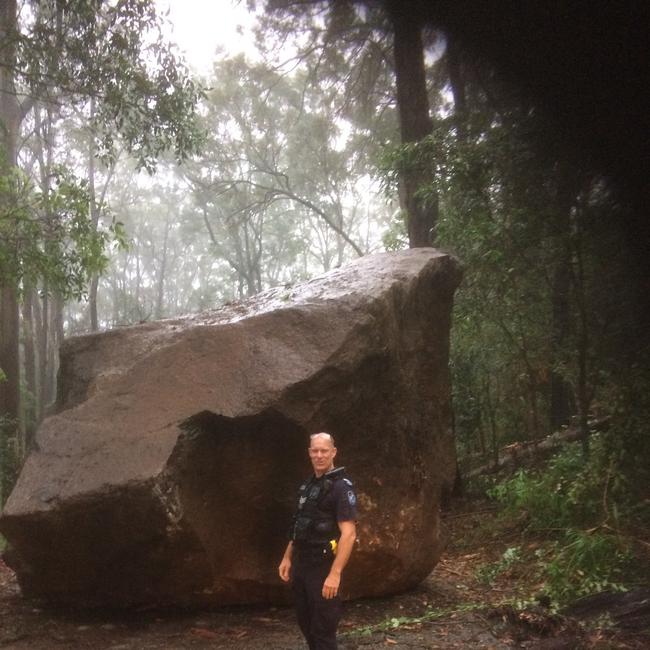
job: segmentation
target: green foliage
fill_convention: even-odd
[[[5,417],[0,417],[0,508],[2,507],[13,487],[18,476],[21,462],[20,443],[18,429],[16,422]]]
[[[336,85],[316,85],[302,70],[286,73],[264,62],[251,63],[242,55],[216,62],[214,68],[214,88],[208,93],[203,121],[204,128],[209,134],[203,159],[184,166],[197,214],[210,239],[213,257],[227,262],[240,284],[242,296],[257,293],[265,287],[294,281],[313,267],[329,270],[369,247],[368,214],[375,212],[370,189],[367,171],[359,155],[358,131],[338,114],[341,97]]]
[[[554,603],[565,605],[580,597],[607,590],[616,591],[626,591],[625,585],[632,561],[632,556],[629,550],[621,540],[609,534],[605,534],[595,531],[583,531],[569,528],[562,539],[554,542],[540,556],[546,591]]]
[[[552,459],[544,471],[537,472],[521,469],[512,478],[501,483],[489,490],[488,494],[501,503],[507,516],[525,517],[526,524],[529,530],[540,531],[564,527],[579,516],[577,510],[583,508],[585,503],[574,499],[575,492],[591,482],[591,471],[585,469],[585,462],[579,444],[573,443]]]
[[[378,161],[378,169],[381,175],[383,188],[386,195],[391,196],[397,193],[400,180],[405,174],[416,172],[424,167],[433,167],[437,169],[442,156],[441,145],[447,131],[445,119],[438,122],[433,134],[428,136],[417,142],[410,142],[398,145],[388,145],[381,151]],[[436,175],[433,187],[425,186],[421,187],[419,191],[421,197],[425,198],[440,189],[439,185],[440,175]]]
[[[592,456],[600,459],[601,471],[605,471],[610,478],[607,499],[610,520],[616,525],[621,521],[631,521],[642,530],[650,530],[650,501],[648,497],[647,487],[650,483],[650,436],[647,431],[650,420],[650,364],[645,353],[640,349],[636,362],[620,370],[624,377],[612,378],[608,383],[611,418],[607,435],[602,438],[602,446],[591,449]],[[584,498],[581,494],[575,498]]]
[[[0,282],[17,287],[26,281],[34,285],[41,280],[51,291],[56,291],[65,297],[82,297],[91,274],[103,272],[107,264],[106,248],[112,243],[124,246],[125,240],[121,224],[115,221],[106,229],[95,229],[89,217],[89,199],[85,181],[80,181],[70,172],[62,168],[55,170],[50,189],[45,192],[35,191],[29,180],[15,167],[10,174],[0,177],[0,205],[7,207],[0,214]]]
[[[605,401],[620,378],[611,379],[610,369],[627,355],[635,353],[629,342],[644,332],[635,331],[634,299],[628,287],[635,285],[624,256],[621,207],[607,187],[607,183],[584,164],[572,159],[546,119],[497,83],[487,82],[485,89],[466,84],[468,103],[466,112],[436,119],[430,136],[417,143],[386,147],[380,162],[386,193],[395,194],[401,173],[426,167],[433,172],[433,182],[418,191],[423,200],[439,200],[436,244],[456,254],[465,266],[465,278],[455,298],[451,348],[451,362],[455,426],[461,462],[480,455],[483,463],[508,442],[541,438],[579,409],[587,413],[594,402]],[[562,409],[553,401],[559,385],[564,393]],[[396,237],[389,230],[386,241],[392,246]],[[603,271],[602,258],[608,258],[607,272]]]
[[[521,561],[521,548],[517,546],[506,548],[499,561],[484,565],[477,570],[477,578],[478,580],[487,584],[492,584],[497,576],[511,568],[514,565]]]
[[[342,636],[369,636],[376,632],[387,632],[398,629],[402,626],[417,625],[435,620],[452,615],[481,608],[483,604],[465,603],[453,607],[443,608],[428,608],[421,616],[408,616],[392,617],[381,622],[356,628],[348,632],[343,633]]]
[[[589,458],[585,457],[582,447],[579,443],[571,443],[551,459],[545,469],[536,471],[520,469],[512,478],[492,487],[487,493],[500,502],[507,517],[523,517],[527,529],[532,532],[556,531],[571,526],[591,526],[604,524],[617,531],[625,520],[647,520],[647,504],[643,501],[641,485],[648,485],[637,480],[647,475],[647,456],[638,449],[631,458],[626,448],[630,441],[629,436],[622,435],[621,428],[630,422],[626,418],[620,423],[613,419],[613,428],[606,434],[592,434]]]
[[[436,244],[455,253],[465,265],[465,278],[455,300],[451,356],[457,437],[462,455],[479,452],[485,457],[496,452],[496,448],[510,441],[540,437],[548,430],[549,401],[548,378],[552,371],[561,366],[569,376],[568,361],[562,367],[553,346],[553,269],[561,258],[566,231],[554,224],[569,222],[568,207],[558,204],[558,185],[569,182],[555,167],[554,159],[536,155],[535,142],[544,125],[534,113],[527,115],[512,106],[507,119],[491,117],[490,108],[480,107],[471,115],[462,138],[457,133],[455,117],[436,120],[432,134],[421,142],[386,149],[381,163],[387,192],[395,192],[401,172],[427,166],[434,170],[434,183],[419,189],[422,200],[439,200],[439,219],[436,229]]]
[[[399,213],[398,217],[393,219],[393,220],[389,225],[382,238],[383,245],[386,251],[395,251],[404,249],[408,247],[408,236],[405,221],[402,213]]]
[[[535,559],[540,577],[544,582],[544,590],[557,608],[579,597],[605,590],[624,590],[636,576],[630,574],[633,558],[633,542],[628,532],[631,526],[638,527],[641,522],[648,522],[648,504],[640,500],[639,485],[629,480],[630,468],[625,465],[625,453],[621,450],[630,439],[621,436],[621,427],[628,426],[637,418],[633,416],[619,421],[615,418],[607,435],[592,435],[590,457],[585,457],[581,445],[573,442],[550,460],[545,468],[536,470],[520,470],[510,479],[493,487],[488,493],[503,506],[502,516],[508,520],[516,519],[529,533],[547,538]],[[501,569],[501,563],[484,568],[485,577],[493,579]]]
[[[90,2],[86,0],[54,1],[34,3],[32,20],[24,20],[16,36],[18,65],[14,70],[16,82],[28,88],[32,96],[41,99],[65,97],[68,104],[82,104],[92,97],[98,100],[93,126],[98,139],[100,157],[107,161],[114,159],[116,142],[120,140],[140,166],[153,171],[158,157],[165,151],[172,150],[179,161],[198,152],[203,136],[196,123],[196,106],[204,94],[203,88],[191,78],[182,60],[164,37],[162,21],[152,0],[129,0],[122,2]]]

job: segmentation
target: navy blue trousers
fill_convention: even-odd
[[[295,605],[298,623],[302,632],[306,639],[310,650],[337,650],[336,636],[338,624],[342,613],[342,604],[338,595],[332,599],[325,599],[322,595],[323,583],[329,572],[332,560],[315,564],[304,564],[299,561],[292,566],[292,587],[295,598]]]

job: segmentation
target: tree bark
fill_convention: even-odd
[[[577,180],[564,165],[558,164],[556,211],[553,227],[553,234],[557,239],[559,253],[555,262],[551,291],[552,327],[551,335],[552,367],[550,378],[550,424],[556,429],[568,423],[574,411],[574,403],[571,386],[554,366],[567,357],[567,350],[570,344],[569,338],[572,330],[571,321],[572,257],[571,227],[572,213],[578,189]]]
[[[561,253],[554,272],[551,301],[552,299],[552,361],[556,364],[566,350],[570,328],[570,308],[569,295],[571,280],[571,250],[566,244]],[[557,429],[568,423],[572,413],[571,402],[571,390],[561,373],[552,368],[550,375],[550,423],[553,428]]]
[[[484,393],[490,427],[491,439],[491,450],[493,457],[494,463],[498,463],[498,439],[496,419],[496,406],[494,405],[491,393],[490,381],[491,381],[490,377],[486,375],[484,378]]]
[[[588,383],[589,365],[588,359],[590,347],[590,329],[587,311],[587,293],[584,267],[582,233],[579,221],[581,215],[577,215],[576,220],[575,247],[576,269],[576,290],[578,313],[578,337],[577,350],[578,372],[576,392],[579,430],[582,437],[583,452],[586,457],[589,453],[589,440],[588,436],[589,430],[588,419],[591,402],[591,396]]]
[[[36,402],[36,416],[38,421],[42,420],[43,414],[43,401],[42,397],[43,387],[42,381],[43,373],[42,341],[45,336],[41,305],[41,301],[37,293],[35,294],[32,301],[32,310],[34,327],[36,362],[35,369],[36,393],[37,397]]]
[[[36,362],[34,332],[33,305],[34,292],[32,286],[26,285],[23,292],[22,316],[24,347],[24,371],[26,388],[29,394],[23,410],[25,439],[24,444],[25,451],[29,451],[33,443],[35,431],[38,424],[38,410],[37,406],[38,396],[36,381]]]
[[[100,213],[100,207],[97,200],[96,193],[95,166],[96,147],[95,144],[95,136],[92,131],[89,135],[88,166],[88,174],[90,205],[91,222],[94,231],[97,231]],[[95,271],[90,279],[89,294],[88,298],[90,321],[90,328],[92,332],[98,331],[97,296],[99,275]],[[95,99],[91,96],[90,103],[90,120],[92,120],[95,114]]]
[[[50,298],[48,294],[48,288],[46,285],[43,290],[43,297],[41,309],[41,330],[39,334],[39,376],[40,398],[40,416],[42,419],[47,403],[48,364],[48,352],[50,345]]]
[[[394,29],[394,49],[397,103],[398,108],[401,140],[403,144],[419,142],[432,132],[432,123],[429,113],[429,108],[424,61],[424,50],[421,32],[421,25],[416,12],[410,12],[407,4],[394,0],[387,0],[386,6]],[[406,216],[410,248],[433,245],[435,227],[438,215],[438,198],[431,191],[426,201],[417,193],[425,187],[431,187],[434,179],[429,164],[410,164],[401,171],[399,192],[401,206]]]
[[[163,315],[164,299],[164,291],[166,276],[166,272],[168,253],[168,243],[170,227],[170,217],[168,216],[165,223],[165,228],[162,253],[157,281],[157,295],[155,309],[154,313],[157,320],[162,319]]]
[[[0,368],[4,375],[4,380],[0,381],[0,416],[4,416],[13,421],[18,421],[20,410],[20,399],[19,336],[19,311],[15,288],[3,285],[0,289]]]
[[[56,393],[56,377],[58,370],[58,351],[64,337],[63,324],[63,318],[64,300],[60,295],[56,294],[52,296],[52,303],[50,323],[50,344],[47,351],[46,371],[46,381],[44,389],[44,401],[46,408],[55,401]]]
[[[3,0],[0,4],[0,174],[7,177],[16,166],[18,133],[20,124],[20,108],[15,92],[13,73],[16,55],[15,48],[17,25],[17,13],[16,0]],[[0,368],[4,375],[4,381],[0,381],[0,417],[4,416],[14,422],[18,422],[20,414],[19,315],[19,308],[17,296],[17,281],[10,276],[13,270],[0,276]],[[13,206],[12,193],[10,189],[4,196],[0,196],[0,213],[7,213],[7,222]],[[6,227],[11,228],[11,224],[6,222]]]

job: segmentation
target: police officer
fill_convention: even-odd
[[[348,561],[356,538],[356,496],[351,482],[342,468],[334,469],[334,459],[337,452],[332,435],[326,433],[317,433],[310,436],[309,456],[315,473],[300,487],[297,508],[290,531],[290,539],[279,567],[280,578],[285,582],[292,581],[298,623],[308,643],[310,650],[337,650],[336,633],[341,614],[341,605],[339,594],[341,575]]]

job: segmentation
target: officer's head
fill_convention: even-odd
[[[309,456],[316,476],[320,476],[334,468],[334,459],[337,453],[333,436],[330,433],[321,432],[310,435]]]

